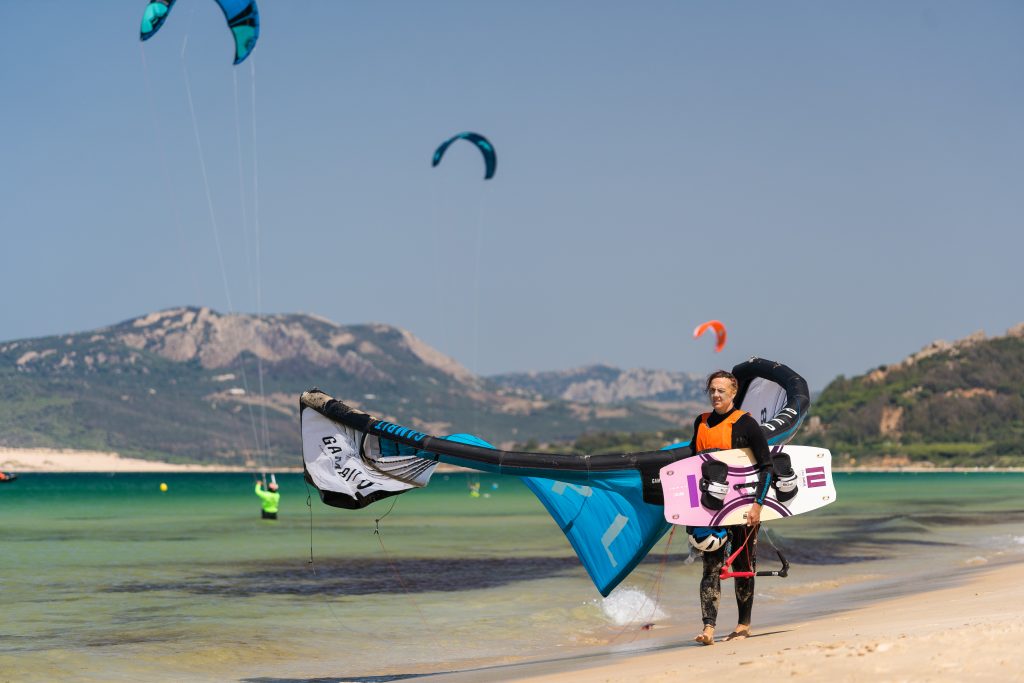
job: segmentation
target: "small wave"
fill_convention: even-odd
[[[1000,553],[1004,551],[1017,552],[1024,543],[1024,536],[1009,534],[1003,534],[985,536],[975,539],[971,539],[969,545],[973,546],[975,550],[986,551],[993,551]]]
[[[606,598],[597,601],[604,615],[616,626],[623,626],[635,623],[648,623],[666,619],[667,615],[643,590],[629,587],[623,587],[615,590]]]

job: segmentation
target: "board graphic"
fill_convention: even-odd
[[[722,451],[714,451],[679,460],[661,469],[660,477],[665,503],[665,518],[670,524],[697,526],[722,526],[745,523],[747,512],[754,501],[758,475],[753,454],[748,448]],[[796,495],[784,503],[776,498],[777,493],[773,487],[764,502],[760,518],[762,522],[788,517],[820,508],[837,500],[831,469],[831,454],[827,449],[805,446],[778,445],[770,447],[773,454],[784,452],[790,456],[793,470],[797,476],[798,489]],[[728,488],[722,509],[716,510],[702,506],[700,484],[703,462],[717,460],[728,465],[727,483]]]

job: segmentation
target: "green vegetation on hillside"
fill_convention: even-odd
[[[940,467],[1001,467],[1024,466],[1024,337],[1008,336],[990,339],[961,342],[912,359],[853,378],[838,377],[813,401],[808,422],[794,440],[798,443],[829,448],[839,465],[892,465],[902,463],[928,463]],[[535,440],[516,445],[517,449],[580,453],[631,452],[656,449],[692,437],[689,429],[650,432],[604,431],[584,435],[574,441],[540,444]]]
[[[386,419],[437,434],[470,431],[494,443],[520,442],[516,449],[582,453],[641,452],[688,439],[699,405],[635,401],[607,404],[572,402],[537,393],[536,377],[505,377],[505,385],[471,375],[402,330],[384,325],[339,326],[307,315],[223,316],[209,309],[180,309],[165,311],[86,333],[0,343],[0,446],[101,450],[170,461],[293,466],[299,464],[298,395],[315,385],[348,404]],[[1020,333],[992,339],[970,338],[952,345],[936,345],[902,363],[853,378],[838,377],[816,398],[797,442],[830,448],[839,463],[867,464],[897,460],[961,466],[1024,465],[1024,337]],[[562,392],[567,378],[618,380],[622,371],[598,366],[566,373],[548,373],[540,379]]]
[[[916,360],[854,378],[839,377],[827,386],[812,407],[811,415],[820,419],[820,428],[806,430],[799,440],[827,446],[837,455],[872,461],[888,456],[902,456],[914,461],[927,461],[940,466],[1003,466],[1024,464],[1024,338],[1011,336],[958,344]]]

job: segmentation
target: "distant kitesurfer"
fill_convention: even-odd
[[[760,472],[755,501],[747,515],[747,524],[724,527],[728,532],[729,542],[716,549],[703,551],[703,574],[699,592],[704,629],[694,640],[705,645],[713,645],[721,588],[720,573],[727,555],[744,546],[734,562],[734,572],[756,572],[756,544],[762,504],[769,489],[771,468],[770,452],[766,438],[756,420],[747,413],[735,408],[734,401],[738,391],[737,378],[729,372],[720,369],[709,376],[706,387],[713,411],[701,415],[694,421],[694,434],[690,446],[693,455],[711,449],[749,448],[753,452]],[[734,579],[738,613],[738,625],[726,640],[741,639],[749,636],[754,594],[754,578],[738,578]]]
[[[262,519],[277,519],[277,515],[279,507],[280,496],[277,483],[272,480],[267,486],[267,491],[262,491],[262,481],[257,481],[255,485],[255,493],[261,500],[262,509],[261,513]]]

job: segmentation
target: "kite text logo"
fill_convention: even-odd
[[[342,479],[350,483],[355,483],[357,489],[361,490],[375,485],[376,482],[363,478],[363,472],[359,469],[355,467],[346,467],[340,459],[336,459],[335,464],[335,470]]]
[[[426,434],[403,427],[402,426],[386,422],[378,422],[371,428],[376,432],[416,442],[422,441],[426,436]]]
[[[373,486],[377,483],[365,478],[365,474],[360,468],[346,465],[351,459],[351,454],[337,444],[337,439],[333,436],[322,437],[323,450],[332,456],[334,469],[344,481],[355,484],[356,488],[360,490]]]

